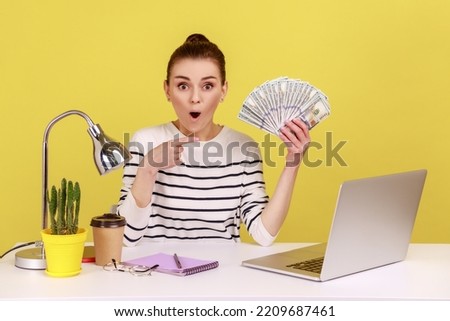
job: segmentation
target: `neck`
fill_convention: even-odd
[[[207,126],[198,131],[192,131],[182,125],[179,120],[177,120],[172,123],[177,127],[177,128],[180,132],[186,136],[193,136],[197,137],[200,141],[208,141],[212,139],[218,135],[222,128],[223,127],[219,125],[212,122]]]

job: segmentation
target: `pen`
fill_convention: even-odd
[[[182,268],[181,262],[180,262],[178,257],[176,253],[173,255],[173,256],[176,264],[179,269],[183,269]]]

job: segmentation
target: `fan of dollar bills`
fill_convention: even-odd
[[[319,90],[308,83],[301,80],[285,77],[281,77],[265,82],[257,87],[247,96],[239,113],[238,118],[250,124],[268,132],[278,136],[280,129],[284,126],[286,122],[295,118],[300,118],[311,129],[330,114],[330,108],[327,97]]]

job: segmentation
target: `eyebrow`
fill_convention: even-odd
[[[180,75],[178,76],[174,76],[174,79],[182,79],[190,81],[190,78],[185,76]],[[201,82],[202,81],[210,79],[217,79],[217,77],[213,76],[208,76],[201,78]]]

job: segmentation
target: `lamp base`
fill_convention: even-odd
[[[31,270],[46,270],[46,262],[44,253],[42,247],[36,247],[34,248],[28,249],[17,252],[15,256],[15,266],[19,268]],[[95,262],[95,254],[93,246],[85,246],[83,256],[82,263]]]
[[[15,266],[19,268],[33,270],[46,270],[46,261],[44,256],[43,247],[34,247],[36,248],[27,249],[20,251],[15,254]]]

